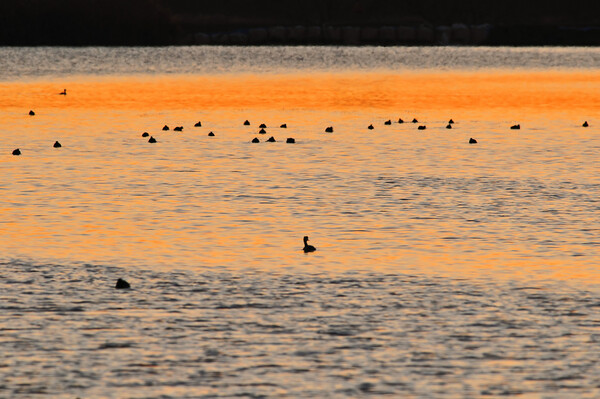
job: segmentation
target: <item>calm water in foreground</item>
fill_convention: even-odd
[[[600,300],[599,241],[600,179],[597,163],[600,142],[600,48],[234,48],[182,47],[178,48],[0,48],[0,393],[0,397],[129,398],[266,397],[543,397],[600,397]],[[119,276],[131,282],[133,289],[121,292],[112,287]],[[304,234],[319,250],[308,255],[301,251]],[[162,131],[164,125],[185,127],[182,132]],[[141,133],[148,132],[159,141],[151,145]],[[258,134],[261,122],[267,125],[266,134]]]

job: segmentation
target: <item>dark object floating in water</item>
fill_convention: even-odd
[[[447,124],[446,129],[452,129],[452,124],[448,123],[450,124]]]
[[[250,122],[248,120],[244,120],[246,121],[242,124],[246,126],[250,125]]]
[[[415,117],[412,121],[412,123],[418,123],[418,121]]]
[[[452,120],[451,118],[448,122],[448,124],[454,124],[453,118]]]
[[[260,129],[259,134],[264,134],[267,132],[263,129]]]
[[[386,125],[391,125],[391,120],[388,120],[383,123]]]
[[[30,110],[29,113],[30,116],[34,116],[35,114],[36,113],[32,110]]]
[[[515,130],[519,130],[520,128],[520,124],[516,124],[518,125],[514,125],[510,127],[510,129]]]
[[[149,135],[149,133],[148,132],[144,132],[143,134],[142,132],[142,137],[148,137]]]
[[[183,126],[180,126],[176,127],[173,129],[175,131],[179,131],[180,133],[183,129]]]
[[[12,151],[12,155],[19,156],[17,155],[21,155],[21,153],[20,149],[16,149]]]
[[[426,128],[426,126],[424,125],[420,125],[419,127],[418,125],[418,130],[425,130]]]
[[[118,289],[127,289],[131,288],[130,284],[126,281],[120,278],[119,278],[116,283],[115,288]]]
[[[333,127],[329,126],[331,127],[327,127],[325,130],[325,132],[329,133],[333,133]]]
[[[156,139],[151,136],[148,141],[150,143],[155,143],[157,142]]]
[[[212,131],[208,133],[208,136],[212,137],[216,136],[215,135]]]
[[[263,124],[260,124],[259,128],[267,128],[266,124],[262,123]]]
[[[265,141],[269,142],[276,142],[276,141],[272,135],[270,138]]]
[[[280,128],[287,128],[287,124],[283,123],[285,124],[280,125]]]
[[[54,148],[59,148],[63,146],[57,141],[55,141],[55,143],[53,145]]]
[[[260,140],[259,139],[255,137],[251,142],[254,143],[260,143]]]
[[[400,124],[404,123],[403,119],[399,118],[398,121],[399,125]]]
[[[478,141],[472,138],[469,139],[469,144],[476,144],[477,142]]]
[[[162,129],[164,131],[168,131],[169,129],[170,128],[166,125],[164,125]]]
[[[201,127],[202,126],[201,121],[199,121],[193,126],[197,127]]]
[[[295,143],[295,139],[293,138],[287,138],[286,141],[286,143]]]
[[[316,251],[316,248],[314,246],[307,244],[309,237],[305,235],[303,239],[304,245],[303,251],[306,253],[312,252]]]
[[[65,95],[66,97],[67,93],[67,90],[66,89],[62,89],[64,90],[60,93],[58,94],[61,95]]]
[[[582,126],[583,127],[588,127],[589,125],[587,121],[585,121]]]
[[[374,128],[372,124],[368,126],[369,131],[370,130],[373,130]]]

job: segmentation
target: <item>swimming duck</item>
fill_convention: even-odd
[[[201,127],[202,126],[201,121],[199,121],[193,126],[197,127]]]
[[[180,126],[176,127],[173,129],[175,131],[179,131],[180,133],[183,129],[183,126]]]
[[[130,284],[127,281],[120,278],[116,281],[115,289],[128,289],[130,288]]]
[[[148,132],[144,132],[143,134],[142,132],[142,137],[148,137],[149,135],[149,133]]]
[[[327,127],[325,130],[325,132],[329,133],[333,133],[333,127],[329,126],[331,127]]]
[[[403,119],[401,118],[399,118],[398,121],[399,125],[400,124],[404,123]]]
[[[155,143],[157,142],[156,139],[151,136],[148,141],[150,143]]]
[[[259,134],[265,134],[266,133],[265,129],[261,128],[259,131]]]
[[[242,124],[246,126],[250,125],[250,122],[248,120],[244,120],[246,121]]]
[[[259,139],[255,137],[251,142],[254,143],[260,143],[260,140]]]
[[[478,141],[472,138],[469,139],[469,144],[476,144],[477,142]]]
[[[215,135],[212,131],[208,133],[209,138],[210,137],[214,137]]]
[[[510,127],[510,129],[515,130],[519,130],[520,128],[520,124],[516,124],[518,125],[514,125]]]
[[[412,123],[418,123],[418,121],[415,117],[412,121]]]
[[[452,120],[451,118],[448,122],[448,124],[454,124],[453,118]]]
[[[286,143],[295,143],[295,139],[293,138],[287,138],[286,141]]]
[[[272,135],[270,138],[265,141],[269,142],[276,142],[276,141]]]
[[[62,89],[64,90],[60,93],[58,94],[61,95],[65,95],[66,97],[67,91],[66,89]]]
[[[55,141],[55,143],[53,145],[54,148],[59,148],[63,146],[57,141]]]
[[[169,129],[170,128],[166,125],[164,125],[162,129],[164,131],[168,131]]]
[[[447,124],[446,129],[452,129],[452,124],[448,123],[450,124]]]
[[[12,151],[12,155],[19,156],[17,155],[21,155],[21,153],[20,149],[16,148],[18,149],[16,149]]]
[[[391,120],[388,120],[383,123],[386,125],[391,125]]]
[[[425,130],[426,128],[426,126],[424,125],[420,125],[419,127],[418,125],[418,130]]]
[[[305,235],[303,239],[304,245],[303,251],[306,253],[312,252],[316,251],[316,248],[314,246],[307,244],[309,237]]]
[[[266,124],[262,123],[259,127],[260,128],[267,128]]]
[[[588,127],[589,125],[587,121],[585,121],[582,126],[584,127]]]
[[[32,110],[30,110],[29,113],[30,116],[34,116],[35,114],[36,113]]]
[[[280,125],[280,128],[287,128],[287,124],[283,123],[285,124]]]
[[[372,124],[368,126],[369,131],[370,130],[373,130],[374,128]]]

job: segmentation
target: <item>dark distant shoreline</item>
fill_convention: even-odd
[[[432,45],[537,46],[600,46],[600,5],[594,0],[547,0],[542,4],[517,0],[479,0],[475,2],[456,0],[282,0],[275,2],[264,0],[222,0],[218,2],[203,0],[25,0],[0,3],[0,46],[152,46],[175,45]]]

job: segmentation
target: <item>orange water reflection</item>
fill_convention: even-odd
[[[0,156],[5,181],[1,206],[5,221],[0,234],[2,252],[8,255],[159,267],[298,267],[308,270],[372,269],[478,275],[489,269],[512,278],[554,278],[598,281],[596,249],[590,249],[587,230],[600,228],[588,209],[572,220],[571,203],[555,202],[553,188],[560,184],[581,187],[599,182],[590,149],[599,145],[592,132],[600,116],[600,74],[586,71],[524,72],[415,72],[351,73],[296,75],[240,75],[85,78],[62,81],[32,81],[0,84],[2,155],[21,146],[23,157]],[[259,121],[274,126],[287,121],[289,130],[269,130],[279,139],[294,135],[300,142],[293,153],[285,146],[247,146]],[[468,180],[472,176],[475,185],[491,176],[507,189],[492,199],[476,191],[452,196],[443,179]],[[428,124],[427,136],[416,135],[410,123],[383,128],[383,120],[416,117]],[[541,182],[548,193],[548,205],[526,200]],[[312,257],[298,252],[305,232],[319,249]],[[159,146],[150,147],[139,139],[143,130],[159,138]],[[183,134],[160,132],[162,124],[185,125]],[[471,206],[474,214],[454,219],[453,208]],[[463,143],[472,135],[481,140],[477,152]],[[525,125],[518,136],[504,128],[515,122]],[[451,136],[444,128],[449,116],[458,122]],[[501,219],[490,218],[490,201],[496,202]],[[541,209],[520,219],[519,210],[529,206]],[[62,152],[48,150],[55,138],[64,143]],[[323,128],[333,124],[336,134],[323,137]],[[214,130],[219,140],[204,141],[207,131]],[[578,128],[586,118],[593,124],[589,131]],[[363,128],[376,123],[375,133],[366,136]],[[245,130],[240,122],[250,118],[255,125]],[[28,109],[36,109],[36,117],[26,116]],[[191,127],[202,118],[203,129]],[[554,256],[544,255],[544,244]],[[68,96],[57,95],[66,87]],[[494,186],[485,182],[482,191]]]

